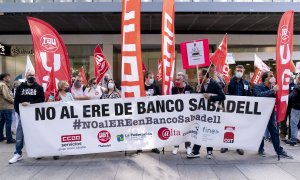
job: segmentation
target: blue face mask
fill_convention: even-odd
[[[236,72],[235,74],[236,78],[242,78],[243,74],[242,72]]]

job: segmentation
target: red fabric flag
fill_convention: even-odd
[[[27,17],[28,22],[30,26],[34,48],[35,67],[36,77],[37,83],[41,84],[45,91],[49,80],[49,75],[53,67],[53,69],[55,78],[58,80],[63,80],[68,81],[71,85],[71,72],[69,60],[67,51],[64,43],[62,39],[56,30],[52,26],[45,22],[37,18]]]
[[[82,78],[82,82],[85,86],[87,84],[87,80],[85,74],[85,72],[83,66],[80,68],[80,75]]]
[[[108,70],[111,67],[100,46],[99,43],[94,50],[94,70],[96,78],[97,78],[96,81],[98,83],[100,82],[104,75]]]
[[[160,59],[158,59],[158,72],[156,76],[157,80],[160,81],[162,80],[162,60]]]
[[[140,24],[140,16],[141,2],[136,0],[122,0],[122,70],[121,75],[122,97],[141,97],[145,96],[145,90],[144,83],[142,62],[141,49]]]
[[[262,82],[261,77],[263,72],[258,68],[257,67],[253,76],[250,81],[252,84],[260,84]]]
[[[255,58],[254,65],[256,68],[256,70],[250,82],[254,84],[258,84],[262,82],[261,78],[263,73],[267,71],[270,71],[270,69],[255,53]]]
[[[172,85],[175,63],[175,30],[174,26],[175,14],[174,12],[175,6],[174,0],[164,0],[163,2],[162,17],[162,44],[161,42],[162,48],[162,93],[163,95],[167,95],[171,94]]]
[[[229,71],[230,71],[229,67],[227,63],[227,35],[224,35],[223,39],[221,43],[217,49],[211,57],[211,61],[215,66],[216,72],[218,76],[223,77],[227,85],[230,81],[230,80]]]
[[[291,59],[290,67],[290,71],[294,73],[296,71],[296,67],[293,61]]]
[[[144,74],[147,70],[147,69],[144,64],[142,60],[142,66],[143,72]]]
[[[280,21],[277,34],[276,53],[276,66],[277,84],[279,88],[276,94],[277,114],[277,121],[280,122],[285,119],[288,102],[289,92],[289,88],[290,76],[291,72],[290,70],[293,48],[293,33],[294,15],[294,11],[291,10],[284,13]]]
[[[55,77],[54,68],[52,68],[49,76],[49,80],[46,88],[45,94],[45,98],[48,99],[50,95],[54,96],[56,100],[57,92],[57,86]]]

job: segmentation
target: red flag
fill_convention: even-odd
[[[229,71],[230,71],[228,64],[227,63],[227,35],[224,35],[223,39],[221,43],[217,49],[211,57],[211,61],[215,66],[216,71],[217,75],[223,77],[227,85],[230,81]]]
[[[296,67],[293,61],[291,59],[290,67],[290,71],[294,73],[296,71]]]
[[[147,69],[144,64],[142,60],[142,66],[143,72],[144,74],[147,70]]]
[[[141,97],[145,96],[143,72],[141,52],[140,21],[140,16],[141,2],[136,0],[122,0],[122,70],[121,74],[122,82],[121,81],[122,89],[122,97]]]
[[[261,77],[264,72],[269,71],[270,71],[270,69],[255,53],[255,58],[254,65],[256,68],[256,70],[250,82],[254,84],[258,84],[262,82]]]
[[[48,99],[50,95],[53,95],[55,98],[57,94],[56,91],[57,93],[57,86],[55,78],[54,68],[52,68],[49,76],[49,80],[46,88],[45,95],[46,99]]]
[[[174,71],[175,63],[175,32],[174,23],[175,15],[174,11],[175,7],[174,0],[164,0],[163,2],[162,17],[162,44],[161,42],[162,48],[162,79],[162,94],[167,95],[171,94],[172,84]]]
[[[98,44],[94,50],[94,69],[95,75],[97,79],[96,78],[97,83],[99,83],[101,79],[102,79],[104,75],[108,70],[110,67],[110,65],[103,52],[99,44]]]
[[[49,80],[49,75],[53,66],[54,75],[57,80],[67,80],[71,85],[71,80],[70,65],[68,56],[66,48],[64,43],[62,39],[56,30],[51,26],[47,23],[39,19],[34,18],[30,17],[26,17],[30,26],[34,48],[35,68],[37,83],[41,84],[45,90]]]
[[[82,78],[82,82],[85,86],[87,84],[87,80],[85,74],[85,72],[83,66],[80,68],[80,75]]]
[[[158,72],[156,76],[157,80],[160,81],[162,80],[162,60],[160,59],[158,59]]]
[[[258,68],[257,67],[253,76],[250,81],[252,84],[258,84],[262,82],[261,78],[262,74],[262,71]]]
[[[279,88],[276,94],[277,114],[277,121],[280,122],[285,118],[288,103],[289,91],[289,84],[291,71],[290,70],[292,56],[293,48],[293,33],[294,15],[294,11],[291,10],[284,13],[280,21],[277,34],[276,53],[276,61],[277,83]]]

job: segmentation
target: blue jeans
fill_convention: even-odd
[[[264,135],[265,140],[266,139],[270,139],[270,134],[268,130],[268,128],[266,128]]]
[[[279,131],[275,117],[275,114],[274,111],[271,115],[271,116],[268,123],[267,128],[270,134],[272,142],[275,152],[279,155],[283,152],[283,148],[280,146]],[[264,150],[264,139],[263,137],[261,144],[259,148],[259,152],[263,152]]]
[[[292,108],[291,113],[291,142],[296,143],[297,143],[298,128],[297,126],[299,122],[300,116],[300,110],[297,110]]]
[[[4,137],[3,132],[4,126],[5,124],[6,133],[6,137],[8,142],[13,140],[12,135],[11,128],[12,122],[12,118],[14,110],[0,110],[0,119],[1,117],[0,124],[0,139],[3,139]]]
[[[19,154],[20,155],[22,154],[22,150],[24,145],[24,136],[22,127],[21,120],[20,120],[18,124],[18,125],[16,133],[16,149],[15,154]]]

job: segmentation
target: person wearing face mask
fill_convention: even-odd
[[[0,75],[0,118],[1,116],[0,123],[0,142],[4,141],[5,139],[7,140],[7,144],[11,144],[16,142],[14,138],[13,140],[11,128],[12,124],[12,119],[14,111],[14,107],[13,105],[14,101],[13,96],[9,88],[10,78],[10,74],[6,73],[4,73]],[[5,124],[6,134],[6,139],[3,134],[4,126]]]
[[[146,96],[156,96],[161,95],[161,94],[158,87],[154,84],[154,74],[152,72],[148,71],[144,73],[144,78],[145,86]],[[154,148],[153,150],[152,148],[152,152],[159,154],[160,154],[160,150],[158,148]],[[137,150],[136,154],[137,153],[138,154],[142,153],[142,150]]]
[[[171,91],[172,95],[179,94],[187,94],[194,93],[194,91],[192,87],[186,84],[186,75],[184,73],[180,72],[178,72],[176,76],[175,83],[175,87],[172,87]],[[185,142],[186,153],[189,154],[191,153],[191,143],[189,142]],[[179,145],[175,146],[172,152],[172,154],[176,155],[177,154],[179,149]]]
[[[58,92],[59,100],[63,102],[74,101],[73,95],[70,92],[70,90],[69,85],[67,81],[62,80],[58,82]]]
[[[89,97],[89,99],[100,99],[101,95],[102,97],[103,92],[107,91],[106,90],[106,88],[99,86],[96,81],[96,77],[94,77],[90,79],[88,83],[89,87],[85,89],[84,93],[84,97],[85,96]]]
[[[110,75],[109,74],[105,74],[103,77],[103,81],[101,85],[103,88],[107,88],[107,85],[110,78]]]
[[[201,69],[198,74],[199,84],[197,88],[197,92],[199,93],[203,93],[204,98],[212,102],[220,101],[224,101],[226,98],[225,94],[223,89],[218,82],[212,79],[211,80],[207,69]],[[201,145],[194,144],[192,151],[193,152],[189,154],[188,153],[187,158],[198,158],[200,157],[200,153]],[[213,159],[213,147],[207,147],[207,154],[206,158],[209,159]]]
[[[237,65],[235,69],[235,76],[231,79],[229,84],[228,87],[228,93],[229,95],[242,96],[251,96],[251,89],[248,81],[244,80],[243,78],[244,70],[245,70],[243,66],[241,65]],[[243,149],[238,149],[236,150],[239,155],[244,155],[244,153]],[[221,148],[221,153],[224,153],[228,151],[228,148]]]
[[[295,85],[292,92],[290,93],[289,98],[289,102],[291,109],[290,128],[291,126],[291,137],[286,143],[292,146],[298,146],[297,143],[298,129],[298,125],[300,117],[300,74],[298,74],[295,79]]]
[[[26,106],[30,104],[39,103],[44,102],[45,99],[44,94],[43,87],[36,83],[35,80],[35,72],[33,71],[29,71],[26,73],[26,77],[27,81],[23,83],[16,89],[16,93],[14,103],[14,107],[16,112],[20,115],[19,110],[19,105]],[[10,165],[11,164],[15,163],[23,159],[22,154],[22,150],[24,143],[24,136],[22,128],[22,119],[21,119],[18,124],[16,135],[16,150],[13,157],[9,161]]]
[[[278,90],[278,85],[276,85],[276,80],[272,71],[267,71],[262,74],[262,83],[254,87],[254,96],[259,97],[275,97]],[[273,109],[273,111],[268,122],[267,128],[270,134],[272,141],[273,146],[275,151],[279,157],[290,159],[293,159],[293,157],[288,155],[283,149],[280,145],[279,132],[277,124],[275,117],[275,113]],[[266,155],[264,151],[264,137],[262,137],[262,141],[258,151],[258,155],[265,157]]]
[[[84,92],[86,88],[83,84],[82,86],[82,77],[79,75],[77,75],[75,79],[75,81],[72,87],[71,92],[75,100],[86,100],[90,99],[88,97],[84,95]]]
[[[114,99],[121,98],[121,94],[116,87],[114,82],[111,78],[110,80],[108,80],[107,86],[106,88],[108,89],[107,92],[103,93],[101,99]]]

